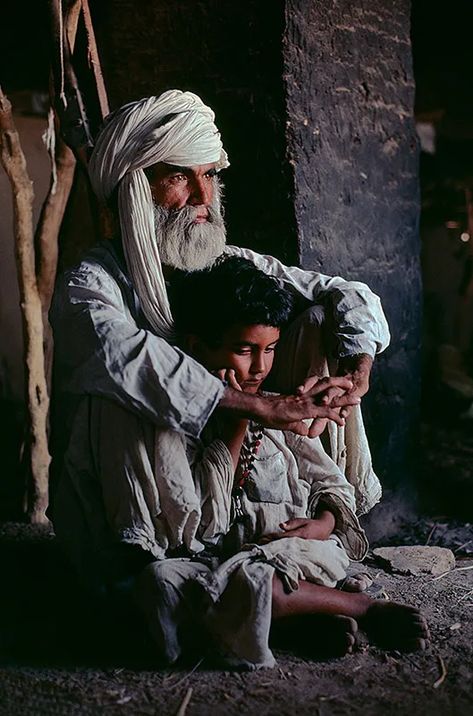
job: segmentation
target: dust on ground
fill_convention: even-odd
[[[192,663],[179,670],[161,669],[140,626],[130,621],[125,613],[112,613],[100,601],[92,601],[79,590],[49,530],[9,522],[0,528],[0,559],[2,579],[0,593],[0,716],[53,716],[105,714],[127,716],[184,714],[188,716],[248,714],[257,716],[307,714],[318,716],[414,714],[418,716],[460,716],[473,713],[473,525],[437,511],[440,505],[431,504],[431,515],[403,527],[394,539],[376,544],[431,544],[450,548],[456,556],[456,569],[439,578],[395,575],[384,571],[369,558],[363,567],[387,597],[420,607],[429,622],[432,639],[426,651],[407,654],[384,652],[361,641],[356,652],[343,658],[322,662],[298,658],[289,653],[275,652],[279,663],[275,669],[256,672],[220,671],[205,661]],[[445,474],[471,489],[472,430],[461,426],[455,434],[435,427],[435,447],[429,452],[430,478],[445,484]],[[453,464],[445,445],[457,452]]]

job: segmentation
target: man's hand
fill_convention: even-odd
[[[360,354],[339,359],[338,375],[348,378],[352,383],[350,394],[361,399],[367,392],[369,388],[369,378],[373,362],[373,359],[367,354]],[[296,393],[302,395],[312,390],[322,379],[317,376],[310,376],[297,388]],[[327,405],[331,405],[333,400],[344,394],[340,387],[332,386],[324,393],[322,400],[323,404]],[[340,410],[340,416],[345,419],[351,411],[353,405],[345,405]],[[321,434],[326,424],[327,420],[319,420],[316,426],[314,424],[314,431],[318,430],[317,434]]]
[[[361,354],[357,355],[340,358],[337,372],[339,376],[343,376],[352,381],[353,385],[351,393],[361,399],[369,391],[369,381],[371,370],[373,363],[373,358],[367,354]],[[347,417],[352,409],[349,405],[341,408],[340,413],[342,417]]]
[[[340,425],[344,425],[344,420],[339,414],[339,408],[359,403],[359,398],[350,394],[352,383],[347,378],[322,378],[311,390],[300,396],[284,396],[280,395],[270,396],[253,395],[227,388],[219,404],[219,409],[224,410],[243,417],[249,417],[266,427],[284,430],[288,430],[300,435],[314,437],[317,433],[312,433],[312,425],[308,427],[304,420],[309,419],[328,418]],[[332,387],[340,388],[343,394],[339,397],[333,399],[330,406],[320,404],[323,399],[324,393]]]
[[[298,537],[304,539],[327,540],[332,533],[335,527],[335,517],[328,509],[321,512],[319,517],[315,519],[305,518],[296,518],[280,524],[282,532],[278,533],[274,533],[263,536],[261,542],[266,543],[274,540],[291,537]]]

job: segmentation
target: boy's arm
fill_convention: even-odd
[[[319,505],[311,518],[296,518],[280,524],[283,534],[279,537],[299,537],[305,539],[327,540],[334,531],[336,526],[336,518],[334,512],[329,508],[324,505]]]
[[[247,430],[248,420],[236,418],[232,415],[227,415],[224,420],[221,421],[219,427],[219,438],[226,446],[232,458],[234,471],[237,469],[239,461],[242,444]]]
[[[312,533],[329,529],[339,536],[347,551],[349,557],[356,560],[363,559],[368,548],[368,542],[356,516],[356,504],[354,490],[337,466],[324,450],[319,439],[311,440],[301,437],[285,434],[286,443],[297,461],[299,472],[299,478],[310,484],[310,493],[308,503],[308,518],[301,520],[299,525],[293,525],[294,529],[287,529],[285,536],[304,536],[295,532],[301,530],[306,534],[305,538],[313,538]]]
[[[223,410],[219,412],[218,430],[220,439],[227,448],[231,456],[235,473],[240,459],[241,449],[248,425],[248,418],[232,412]],[[221,369],[215,373],[223,382],[231,388],[232,392],[243,397],[243,392],[235,376],[235,371],[232,369]]]

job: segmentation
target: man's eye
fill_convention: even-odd
[[[185,175],[181,174],[177,174],[169,177],[169,181],[172,183],[179,183],[186,180],[187,178]]]
[[[214,168],[205,173],[205,177],[208,179],[211,179],[217,175],[217,170]]]

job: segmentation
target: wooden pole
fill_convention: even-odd
[[[56,274],[58,254],[58,236],[72,185],[76,165],[76,161],[73,153],[60,137],[53,127],[58,145],[56,149],[51,155],[51,160],[55,165],[55,176],[51,181],[50,188],[42,209],[36,232],[36,247],[38,256],[37,267],[38,288],[44,312],[49,310]]]
[[[13,120],[10,103],[3,93],[0,86],[0,158],[12,186],[14,213],[14,227],[17,268],[23,324],[30,440],[29,467],[31,471],[33,498],[30,513],[30,520],[34,523],[47,523],[45,512],[48,500],[48,472],[50,461],[47,434],[47,421],[49,402],[45,376],[43,345],[43,327],[41,302],[36,278],[33,221],[33,202],[34,196],[32,183],[29,177],[25,158]]]
[[[82,9],[87,36],[89,60],[94,76],[102,120],[110,113],[107,93],[104,82],[95,36],[88,0],[82,0]]]

